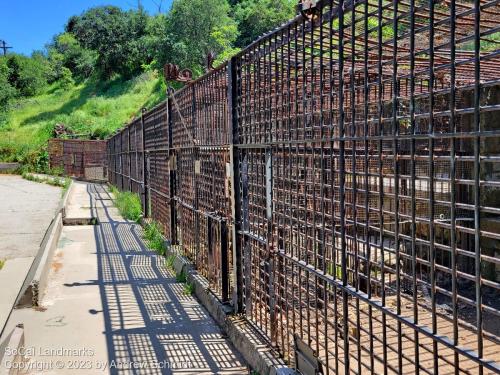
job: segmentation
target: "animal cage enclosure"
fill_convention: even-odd
[[[500,5],[498,0],[452,1],[403,1],[317,1],[309,11],[255,41],[228,62],[170,94],[168,100],[146,113],[108,141],[109,180],[120,188],[140,193],[152,217],[163,225],[166,237],[177,250],[191,259],[217,296],[247,318],[289,364],[296,364],[297,340],[312,349],[324,374],[351,373],[500,373],[500,318]]]

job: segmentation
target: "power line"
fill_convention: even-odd
[[[14,47],[10,46],[7,46],[6,42],[3,40],[1,40],[0,43],[0,49],[4,50],[3,51],[3,55],[6,56],[7,52],[7,49],[11,49]]]

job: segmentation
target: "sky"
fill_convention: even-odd
[[[5,40],[8,45],[14,47],[8,51],[30,55],[33,50],[39,50],[49,43],[54,35],[63,31],[66,22],[70,16],[80,14],[89,8],[101,5],[114,5],[126,9],[136,9],[138,0],[40,0],[0,0],[0,40]],[[142,5],[151,14],[158,13],[158,5],[161,0],[142,0]],[[162,12],[166,12],[170,7],[172,0],[162,0]]]

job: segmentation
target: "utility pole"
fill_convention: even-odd
[[[6,56],[7,52],[7,49],[10,49],[14,47],[8,46],[7,46],[6,42],[3,40],[1,40],[0,43],[0,49],[4,50],[3,51],[3,56]]]

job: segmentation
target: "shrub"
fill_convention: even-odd
[[[167,253],[164,244],[164,240],[162,232],[160,226],[154,221],[145,226],[144,237],[147,241],[150,248],[156,251],[163,256]]]
[[[187,276],[185,272],[183,271],[180,272],[180,273],[176,275],[176,281],[179,283],[186,283],[187,281]]]
[[[142,215],[142,206],[141,201],[138,195],[134,193],[128,192],[120,192],[115,188],[111,190],[115,197],[115,204],[118,209],[120,213],[125,219],[134,221],[138,222]]]
[[[189,296],[194,294],[195,290],[195,286],[194,283],[188,282],[186,282],[184,286],[184,293]]]
[[[167,257],[166,262],[165,264],[168,269],[173,270],[174,268],[174,264],[175,256],[173,255],[171,255]]]
[[[10,85],[16,88],[20,96],[33,96],[41,92],[43,88],[47,85],[47,81],[49,70],[49,65],[45,58],[37,55],[31,58],[21,55],[17,55],[13,54],[8,57],[7,64],[9,71],[9,81]]]

